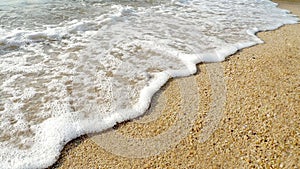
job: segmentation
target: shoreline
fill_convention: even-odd
[[[299,113],[299,99],[297,99],[297,90],[299,95],[299,89],[297,85],[299,75],[300,41],[300,24],[287,25],[273,31],[261,32],[257,34],[265,43],[241,50],[222,63],[224,68],[227,87],[227,100],[223,118],[219,124],[219,127],[205,143],[199,143],[198,138],[204,125],[204,117],[206,113],[210,109],[209,105],[211,101],[211,88],[209,84],[209,77],[206,70],[206,64],[198,64],[200,72],[193,76],[196,80],[198,85],[201,104],[196,122],[188,136],[173,148],[166,152],[155,156],[141,159],[120,157],[106,151],[100,147],[87,136],[83,136],[68,143],[63,150],[59,159],[51,168],[80,168],[84,166],[90,168],[149,168],[153,167],[168,168],[200,168],[209,167],[213,168],[254,167],[269,167],[282,168],[300,167],[298,162],[300,157],[299,138]],[[167,104],[160,118],[148,124],[143,124],[132,122],[119,125],[116,129],[122,134],[137,137],[150,137],[160,134],[175,122],[170,114],[179,111],[181,98],[178,85],[183,78],[177,78],[167,83],[158,94],[167,97]],[[280,7],[290,10],[295,14],[300,15],[300,2],[298,10],[290,2],[276,1]]]

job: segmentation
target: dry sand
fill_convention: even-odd
[[[199,64],[199,73],[191,77],[172,80],[155,96],[153,112],[161,112],[157,119],[148,122],[136,120],[119,125],[113,130],[133,138],[151,138],[169,130],[170,126],[175,125],[178,120],[177,115],[183,112],[184,109],[192,105],[184,105],[184,92],[180,92],[182,81],[191,81],[196,80],[196,87],[189,89],[195,92],[193,101],[198,101],[199,107],[195,110],[197,116],[186,136],[182,138],[180,142],[166,151],[154,156],[139,158],[124,157],[116,155],[108,149],[103,148],[88,136],[84,136],[71,142],[65,147],[59,160],[50,168],[289,168],[300,168],[300,67],[300,24],[284,26],[277,30],[259,33],[258,36],[264,40],[265,44],[258,45],[250,48],[244,49],[221,63],[224,68],[224,76],[226,88],[226,103],[225,108],[220,117],[222,117],[215,132],[204,142],[199,142],[200,136],[207,124],[205,120],[211,107],[213,92],[210,83],[211,76],[207,70],[208,64]],[[295,15],[300,15],[300,3],[292,2],[280,2],[280,7],[291,10]],[[128,149],[123,151],[132,151]]]

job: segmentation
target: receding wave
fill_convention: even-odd
[[[277,8],[275,3],[265,0],[210,0],[136,1],[49,1],[45,0],[25,1],[5,1],[0,3],[0,153],[0,168],[38,168],[50,166],[59,155],[60,151],[66,142],[82,134],[100,131],[114,126],[116,123],[142,115],[148,107],[152,96],[169,78],[190,75],[196,72],[196,64],[202,62],[218,62],[242,48],[261,43],[260,39],[255,36],[255,32],[275,29],[285,24],[297,23],[297,18],[284,10]]]

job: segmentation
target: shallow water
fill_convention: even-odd
[[[218,0],[206,1],[202,0],[144,1],[123,1],[71,0],[67,1],[51,0],[1,0],[0,5],[0,135],[0,168],[23,168],[46,167],[53,163],[66,142],[82,134],[104,130],[119,122],[141,115],[147,109],[153,94],[171,77],[186,76],[196,72],[195,64],[201,62],[210,62],[223,61],[225,57],[235,52],[239,49],[263,42],[254,35],[255,32],[275,29],[284,24],[296,23],[297,19],[284,10],[278,9],[274,3],[266,0]]]

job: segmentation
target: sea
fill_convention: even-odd
[[[123,121],[140,116],[148,109],[152,96],[171,78],[193,75],[197,71],[196,64],[203,62],[220,62],[240,49],[264,42],[255,35],[259,31],[274,30],[285,24],[293,24],[298,22],[298,18],[286,10],[278,8],[276,3],[266,0],[0,0],[0,168],[44,168],[53,164],[57,159],[62,149],[67,142],[84,134],[103,131]]]

